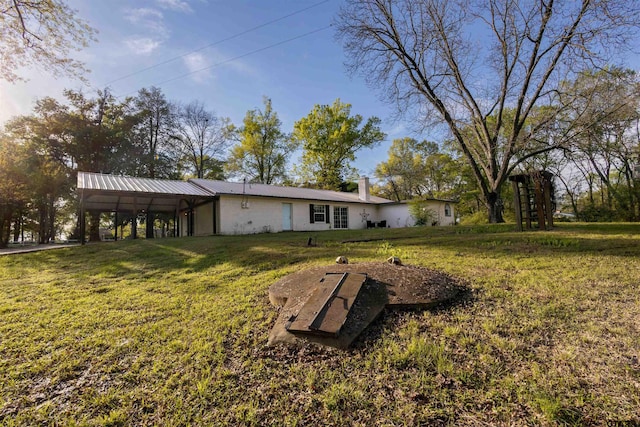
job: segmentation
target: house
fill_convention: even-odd
[[[83,212],[106,212],[134,214],[143,214],[147,212],[174,214],[176,236],[199,236],[221,234],[226,235],[289,231],[319,231],[333,229],[363,229],[369,227],[406,227],[415,225],[406,202],[397,202],[371,195],[369,189],[369,179],[365,177],[359,179],[359,193],[352,193],[241,182],[230,182],[200,179],[178,181],[128,177],[84,172],[78,172],[78,191]],[[438,225],[454,224],[453,201],[431,200],[430,207],[440,218]]]

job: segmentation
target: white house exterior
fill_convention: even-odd
[[[379,206],[379,216],[387,219],[387,226],[392,228],[409,227],[415,226],[416,221],[414,217],[410,215],[408,207],[408,202],[393,202]],[[426,225],[455,225],[454,204],[452,201],[444,200],[438,200],[434,199],[424,201],[424,209],[430,210],[433,214],[432,224]]]
[[[318,231],[336,229],[362,229],[370,227],[409,227],[415,225],[415,221],[409,213],[408,204],[370,195],[368,178],[359,179],[359,193],[351,193],[250,183],[237,183],[199,179],[184,181],[155,180],[78,172],[78,189],[84,209],[105,212],[172,212],[177,220],[176,235],[183,236],[191,235],[202,236],[219,234],[226,235],[290,231]],[[454,224],[453,202],[434,200],[429,202],[429,208],[438,215],[437,225]]]

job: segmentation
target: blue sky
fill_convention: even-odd
[[[0,80],[0,124],[15,115],[30,113],[35,99],[46,96],[62,99],[63,88],[81,89],[90,94],[108,85],[116,96],[134,95],[141,87],[159,86],[170,100],[186,103],[195,100],[201,101],[219,116],[227,117],[239,125],[247,110],[262,106],[262,96],[269,96],[283,123],[283,131],[290,132],[295,121],[307,115],[315,104],[330,104],[337,98],[352,105],[352,113],[365,117],[376,116],[383,120],[382,130],[389,136],[378,148],[360,151],[355,166],[362,174],[371,176],[376,164],[386,159],[391,139],[410,135],[402,122],[392,121],[393,108],[379,100],[376,91],[368,88],[360,77],[350,77],[345,70],[343,48],[335,39],[335,30],[329,27],[342,2],[337,0],[178,0],[67,0],[69,5],[99,31],[96,42],[75,56],[86,63],[91,72],[88,76],[89,85],[65,79],[55,79],[43,70],[22,70],[29,82],[12,84]]]

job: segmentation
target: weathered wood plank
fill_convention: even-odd
[[[366,275],[360,274],[347,273],[340,286],[326,302],[323,307],[309,327],[312,330],[332,335],[338,335],[347,318],[353,304],[366,280]]]
[[[316,287],[307,301],[300,310],[287,328],[291,332],[313,333],[337,336],[340,332],[355,301],[361,289],[367,278],[366,274],[345,273],[343,274],[327,274],[322,282]]]

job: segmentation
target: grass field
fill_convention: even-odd
[[[173,425],[355,425],[370,426],[458,425],[640,425],[640,224],[562,224],[553,231],[516,233],[511,225],[467,227],[421,228],[126,241],[0,257],[0,425],[118,426]],[[393,254],[407,263],[438,269],[466,280],[470,291],[464,301],[430,311],[386,312],[348,352],[305,345],[266,347],[268,333],[279,312],[268,302],[267,287],[282,276],[307,267],[330,263],[338,255],[345,255],[353,262],[382,260]],[[317,247],[306,247],[308,237],[316,239]],[[344,239],[383,239],[348,243]]]

